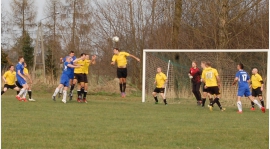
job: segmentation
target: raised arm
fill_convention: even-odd
[[[129,56],[135,59],[139,62],[140,62],[140,59],[135,56],[131,54]]]

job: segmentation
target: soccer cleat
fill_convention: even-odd
[[[125,98],[126,97],[126,93],[124,91],[122,97]]]
[[[87,102],[86,98],[83,98],[83,102],[86,103],[87,103]]]
[[[211,112],[213,107],[210,105],[208,105],[209,110],[210,110]]]
[[[66,103],[66,100],[62,99],[62,102],[65,103]]]
[[[34,102],[36,100],[29,98],[29,101]]]
[[[202,105],[202,101],[197,101],[197,105],[200,106]]]
[[[241,114],[242,114],[242,111],[239,111],[236,113]]]
[[[254,111],[255,111],[255,108],[253,107],[249,110]]]
[[[264,114],[265,112],[265,107],[261,107],[261,110]]]
[[[222,112],[226,110],[226,108],[223,108],[219,110],[222,111]]]
[[[25,102],[27,102],[29,101],[25,98],[20,99]]]
[[[21,100],[20,96],[17,95],[16,97],[18,101],[22,101]]]
[[[77,102],[81,102],[80,98],[77,98]]]
[[[55,96],[52,96],[52,100],[55,101],[56,101],[55,98]]]

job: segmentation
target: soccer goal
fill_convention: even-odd
[[[254,67],[258,68],[259,72],[263,79],[265,88],[263,92],[263,96],[266,103],[266,108],[269,108],[268,102],[269,98],[267,94],[270,94],[270,83],[268,83],[267,78],[270,78],[270,64],[268,61],[270,54],[269,49],[239,49],[217,50],[196,50],[188,49],[190,50],[164,49],[143,49],[143,65],[142,88],[142,102],[154,102],[152,95],[152,93],[155,87],[154,82],[157,67],[161,67],[163,72],[163,73],[167,74],[168,82],[165,90],[166,98],[169,103],[179,103],[183,99],[190,99],[195,98],[192,93],[191,88],[191,82],[187,74],[191,66],[192,61],[197,61],[197,66],[201,69],[200,65],[201,61],[210,61],[212,66],[218,70],[221,81],[221,89],[220,87],[221,97],[224,105],[234,105],[236,100],[237,90],[237,86],[232,86],[233,80],[237,71],[236,67],[239,62],[244,63],[244,68],[251,76],[251,71]],[[244,103],[243,105],[249,106],[251,102],[243,99]]]

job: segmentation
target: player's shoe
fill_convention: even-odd
[[[210,105],[208,105],[209,110],[210,110],[211,112],[213,107]]]
[[[29,101],[34,102],[36,100],[29,98]]]
[[[124,91],[122,94],[122,98],[125,98],[126,97],[126,93]]]
[[[253,107],[249,110],[254,111],[255,111],[255,108]]]
[[[86,98],[83,98],[83,102],[86,103],[87,103],[87,102]]]
[[[265,112],[265,107],[261,107],[261,110],[264,114]]]
[[[16,95],[17,100],[20,101],[21,101],[21,100],[20,96]]]
[[[65,103],[66,103],[66,100],[62,99],[62,102]]]
[[[238,114],[242,114],[242,111],[237,111]]]
[[[202,102],[203,101],[197,101],[197,105],[200,106],[201,106]]]
[[[226,108],[223,108],[219,110],[222,111],[222,112],[226,110]]]
[[[80,98],[77,98],[77,102],[81,102]]]
[[[25,98],[20,99],[25,102],[27,102],[29,101]]]
[[[52,96],[52,100],[55,101],[56,101],[55,98],[55,96]]]

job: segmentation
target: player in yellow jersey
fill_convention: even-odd
[[[140,59],[126,52],[120,52],[118,48],[114,48],[113,50],[114,54],[112,58],[112,60],[111,65],[115,65],[116,62],[117,64],[117,76],[119,79],[119,83],[121,95],[123,97],[127,96],[126,95],[125,91],[126,87],[127,68],[127,59],[125,58],[130,57],[131,57],[135,59],[139,62],[140,62]]]
[[[21,89],[15,85],[16,72],[14,70],[14,65],[10,65],[9,68],[9,70],[5,72],[3,76],[2,77],[3,80],[5,84],[4,83],[4,87],[2,91],[1,90],[1,95],[5,93],[8,89],[13,89],[17,91],[17,92]]]
[[[74,64],[78,66],[79,65],[80,67],[75,68],[74,71],[74,77],[75,83],[78,83],[77,88],[77,93],[78,95],[77,102],[82,102],[82,93],[84,93],[84,72],[85,58],[86,54],[84,53],[82,53],[80,58],[78,58],[72,62],[74,63]]]
[[[211,112],[213,107],[213,106],[216,102],[222,112],[223,111],[226,109],[224,107],[223,109],[219,101],[220,95],[219,86],[220,88],[220,80],[219,75],[216,69],[211,67],[211,63],[209,62],[203,62],[205,61],[201,62],[201,67],[204,68],[205,68],[202,73],[202,82],[206,83],[205,84],[205,88],[207,88],[207,92],[211,94],[212,95],[214,95],[215,99],[208,106],[210,110]]]
[[[252,96],[254,97],[258,97],[261,102],[262,106],[263,108],[264,106],[264,101],[262,96],[262,92],[264,88],[264,83],[262,78],[260,74],[258,74],[258,70],[257,68],[253,68],[252,73],[250,85],[250,88],[252,88]],[[254,102],[251,102],[252,107],[251,110],[253,111],[255,110],[254,106]]]
[[[85,64],[83,69],[84,71],[84,87],[83,98],[83,102],[87,103],[86,97],[88,88],[88,80],[87,76],[89,72],[89,67],[91,64],[95,64],[96,63],[95,58],[96,60],[96,55],[94,55],[92,56],[92,60],[89,59],[89,54],[86,54],[85,59]]]
[[[158,67],[157,69],[157,73],[155,77],[155,82],[153,83],[157,86],[156,87],[152,93],[153,96],[155,100],[155,104],[159,104],[158,103],[157,93],[160,93],[161,97],[162,96],[164,104],[167,105],[167,102],[164,94],[165,88],[167,82],[167,78],[165,74],[162,71],[161,67]]]

